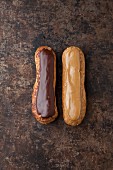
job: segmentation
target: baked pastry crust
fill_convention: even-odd
[[[32,99],[32,112],[37,121],[38,121],[43,124],[47,124],[55,120],[55,119],[58,115],[56,103],[56,96],[55,99],[55,112],[53,116],[47,118],[43,118],[38,112],[37,109],[37,105],[36,101],[37,101],[36,99],[38,91],[39,84],[40,78],[40,61],[39,54],[43,49],[47,49],[51,51],[52,51],[52,52],[54,56],[54,85],[53,83],[54,89],[54,94],[55,94],[56,78],[56,56],[54,52],[50,47],[46,46],[42,46],[38,48],[35,53],[35,57],[36,71],[36,80],[33,88]]]
[[[62,98],[63,112],[63,116],[65,123],[67,123],[69,125],[74,126],[79,125],[82,121],[85,115],[86,111],[86,94],[84,85],[85,77],[85,61],[83,52],[77,47],[72,46],[72,47],[67,48],[63,53],[62,58],[63,67],[61,68],[63,69],[62,72],[63,72],[62,79]],[[66,66],[65,62],[64,62],[66,58],[66,53],[69,51],[73,51],[71,50],[75,49],[79,52],[80,66],[80,95],[81,105],[80,114],[78,118],[73,120],[70,116],[67,109],[66,108],[66,85],[65,87],[66,81]]]

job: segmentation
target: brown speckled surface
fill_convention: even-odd
[[[113,79],[113,0],[53,0],[0,0],[0,11],[1,15],[0,28],[1,53],[0,58],[1,62],[0,69],[1,74],[0,79],[0,99],[1,138],[0,147],[1,151],[0,156],[1,156],[0,161],[1,170],[46,170],[113,170],[113,133]],[[86,116],[82,124],[76,127],[71,127],[65,124],[62,118],[61,95],[61,75],[62,71],[61,56],[64,49],[72,44],[81,48],[85,54],[86,62],[86,79],[87,103],[87,111]],[[33,117],[31,111],[31,96],[33,85],[35,81],[35,70],[34,53],[37,47],[42,45],[47,45],[53,48],[57,55],[57,101],[59,117],[55,122],[48,125],[40,125]]]

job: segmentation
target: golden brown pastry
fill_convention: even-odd
[[[32,99],[32,112],[34,116],[37,120],[38,121],[43,124],[47,124],[53,121],[54,121],[58,114],[57,112],[56,101],[55,93],[56,79],[56,56],[54,52],[51,48],[46,46],[42,46],[37,49],[35,53],[36,72],[36,81],[33,88]]]
[[[85,61],[83,52],[78,48],[73,46],[68,48],[63,52],[62,59],[63,68],[62,85],[62,95],[63,113],[64,121],[68,124],[74,126],[80,124],[83,119],[85,115],[86,109],[86,96],[84,84],[85,78]]]

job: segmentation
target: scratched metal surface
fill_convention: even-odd
[[[0,162],[1,170],[46,170],[103,170],[113,170],[113,133],[113,76],[113,0],[107,0],[53,0],[0,0],[0,6],[1,20],[0,24],[1,44],[0,67],[1,71],[0,99],[1,131],[1,155]],[[87,111],[86,116],[82,124],[76,127],[71,127],[65,124],[62,117],[61,87],[62,71],[61,55],[64,49],[72,44],[81,48],[85,54],[86,66],[86,81],[85,81],[87,96]],[[57,55],[57,82],[56,93],[59,116],[55,122],[48,125],[47,126],[39,124],[33,117],[31,111],[31,97],[33,85],[35,81],[35,72],[34,53],[37,47],[42,45],[48,45],[54,49]]]

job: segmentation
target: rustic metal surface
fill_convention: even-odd
[[[0,96],[1,129],[1,155],[0,162],[1,170],[46,170],[112,170],[113,166],[113,133],[113,63],[113,0],[53,0],[1,0],[0,5],[1,21],[0,25],[1,43],[0,68],[1,72]],[[85,54],[86,62],[86,79],[87,103],[87,111],[86,116],[82,124],[77,127],[71,127],[65,124],[62,117],[61,86],[62,71],[61,56],[64,49],[72,44],[81,48]],[[31,96],[33,85],[35,81],[35,72],[34,53],[37,47],[42,45],[47,45],[53,48],[57,55],[57,101],[59,116],[55,122],[48,125],[42,125],[35,120],[32,116],[31,109]]]

